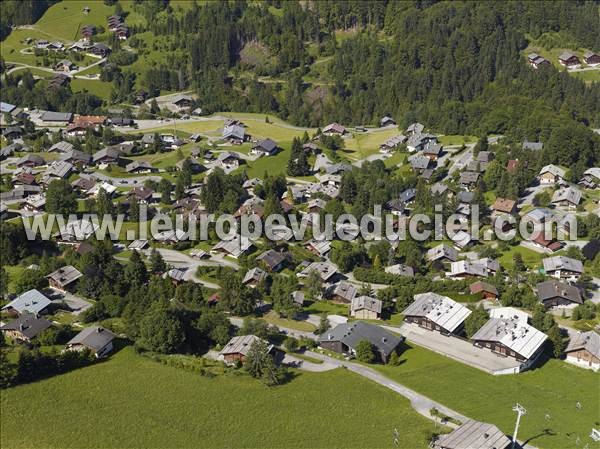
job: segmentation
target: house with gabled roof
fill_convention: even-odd
[[[458,250],[448,245],[444,244],[440,244],[433,248],[429,249],[426,253],[426,258],[428,262],[444,261],[453,262],[457,260],[458,256]]]
[[[492,300],[497,299],[499,295],[496,287],[486,282],[476,281],[469,286],[470,293],[474,295],[478,295],[481,299]]]
[[[223,360],[228,365],[234,365],[237,363],[244,363],[254,343],[262,341],[268,344],[268,352],[270,353],[274,350],[274,346],[254,335],[244,335],[242,336],[235,336],[227,343],[219,353],[219,358]]]
[[[541,184],[545,185],[558,183],[563,182],[566,174],[565,170],[553,164],[550,164],[543,167],[540,171],[537,178]]]
[[[341,136],[346,134],[347,132],[346,128],[339,124],[334,122],[326,126],[322,129],[322,133],[328,135],[339,135]]]
[[[577,207],[580,203],[582,198],[582,192],[579,190],[572,187],[562,187],[555,191],[551,199],[552,204],[565,208],[573,209]]]
[[[559,63],[563,66],[567,67],[568,68],[576,68],[580,66],[581,62],[578,57],[571,52],[569,51],[564,51],[558,58]]]
[[[72,265],[68,265],[62,267],[58,269],[46,276],[51,287],[59,290],[64,291],[71,287],[77,280],[84,275]]]
[[[234,145],[240,145],[250,137],[245,133],[244,127],[240,125],[228,125],[223,130],[222,139]]]
[[[352,299],[357,295],[358,289],[352,284],[345,281],[341,281],[331,286],[326,293],[326,296],[334,302],[342,304],[347,304],[351,303]]]
[[[335,327],[320,335],[318,340],[319,344],[322,348],[342,354],[346,354],[352,356],[356,354],[356,348],[360,342],[366,340],[372,344],[378,359],[385,363],[403,340],[403,337],[393,334],[379,326],[367,323],[363,321],[355,321],[339,324]]]
[[[328,262],[313,262],[308,265],[300,272],[296,275],[300,278],[307,278],[312,271],[316,271],[324,282],[330,281],[338,272],[336,267],[332,264]]]
[[[530,53],[528,56],[528,62],[533,68],[537,69],[543,66],[548,66],[552,63],[546,59],[542,57],[535,53]]]
[[[25,313],[37,315],[42,314],[47,311],[52,302],[46,296],[36,289],[32,289],[23,293],[7,304],[2,309],[2,311],[7,313],[12,316],[18,316]]]
[[[34,314],[28,313],[24,313],[14,320],[0,327],[0,331],[5,335],[13,339],[26,342],[29,342],[37,337],[42,332],[52,326],[52,323],[44,318],[39,317]]]
[[[472,420],[468,420],[450,433],[437,436],[433,441],[431,445],[432,449],[508,449],[512,445],[512,441],[499,428],[492,424]]]
[[[600,54],[590,51],[585,51],[583,55],[583,59],[584,61],[588,66],[595,67],[600,65]]]
[[[593,330],[586,332],[580,332],[573,336],[572,335],[568,345],[564,352],[566,356],[565,360],[569,363],[588,369],[596,371],[600,370],[600,334]]]
[[[285,254],[277,251],[270,249],[256,257],[256,260],[264,264],[267,269],[272,272],[280,271],[283,267],[287,259]]]
[[[275,154],[278,150],[278,146],[276,142],[269,138],[263,140],[259,140],[252,148],[251,153],[260,156],[270,156]]]
[[[574,282],[578,280],[584,270],[582,261],[564,256],[554,256],[543,259],[543,264],[546,275],[554,277],[558,279],[566,279]]]
[[[470,338],[475,346],[489,349],[493,352],[503,357],[512,357],[524,364],[520,366],[519,371],[523,371],[532,365],[543,350],[544,345],[548,337],[542,332],[519,319],[511,318],[491,318]]]
[[[540,302],[547,308],[583,304],[584,301],[579,288],[573,285],[554,279],[536,284],[537,295]]]
[[[458,303],[447,297],[431,292],[414,295],[414,300],[402,313],[406,322],[418,324],[421,327],[430,330],[436,330],[443,334],[460,334],[465,320],[472,312],[466,307]]]
[[[350,316],[359,319],[380,319],[381,316],[383,301],[367,296],[363,295],[361,296],[355,296],[351,301],[350,312]]]
[[[100,326],[92,326],[85,328],[69,341],[66,345],[66,350],[77,351],[89,350],[96,358],[102,358],[107,356],[113,349],[113,341],[116,337],[116,335],[110,331]]]
[[[254,288],[263,280],[267,278],[267,273],[259,267],[254,267],[247,271],[242,281],[243,284],[252,288]]]

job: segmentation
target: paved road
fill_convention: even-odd
[[[291,365],[302,370],[313,372],[322,372],[329,371],[340,367],[327,361],[323,361],[323,363],[316,363],[310,362],[294,356],[290,354],[285,354],[283,358],[282,363],[286,364]]]
[[[312,351],[307,351],[306,355],[322,360],[332,365],[345,368],[392,390],[406,398],[410,401],[412,407],[420,414],[432,420],[433,418],[430,414],[430,409],[435,408],[445,415],[462,422],[469,420],[469,418],[407,387],[389,379],[373,369],[353,362],[340,360]]]
[[[162,178],[159,176],[155,176],[149,175],[133,177],[114,177],[103,174],[104,173],[94,172],[91,176],[99,180],[108,182],[117,187],[134,187],[139,185],[143,185],[146,181],[151,180],[156,182],[160,182]]]

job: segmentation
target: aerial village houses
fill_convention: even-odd
[[[551,199],[552,204],[562,207],[562,208],[573,209],[577,207],[581,201],[582,197],[582,192],[579,190],[572,187],[564,187],[555,191]]]
[[[455,334],[458,335],[462,332],[463,325],[465,320],[472,312],[466,307],[445,296],[431,292],[414,295],[414,300],[402,313],[406,322],[410,323],[414,323],[425,329],[438,331],[445,335]]]
[[[261,340],[260,338],[254,335],[246,335],[242,336],[235,336],[227,343],[219,353],[219,357],[228,365],[234,365],[237,363],[244,363],[251,348],[254,343]],[[268,349],[271,353],[274,349],[274,345],[269,345]]]
[[[390,356],[402,342],[403,338],[387,331],[379,326],[374,325],[361,321],[354,321],[340,324],[319,336],[318,342],[321,347],[328,350],[342,354],[351,355],[355,355],[358,344],[364,340],[369,341],[373,346],[376,354],[379,360],[384,363],[388,361]]]
[[[88,349],[96,358],[106,357],[113,349],[113,341],[115,338],[115,334],[108,330],[100,326],[91,326],[86,328],[85,328],[69,341],[66,345],[66,350],[81,351]]]
[[[327,293],[327,295],[333,302],[343,304],[350,304],[358,292],[358,289],[352,284],[343,280],[332,286]]]
[[[596,371],[600,370],[600,334],[592,330],[587,332],[581,332],[573,336],[572,336],[566,349],[565,348],[566,361],[578,366]]]
[[[533,68],[537,69],[543,66],[548,66],[552,63],[546,59],[542,57],[535,53],[530,53],[528,56],[528,62]]]
[[[496,287],[490,284],[485,282],[477,281],[470,285],[469,289],[471,294],[480,296],[481,299],[492,300],[496,300],[499,295]]]

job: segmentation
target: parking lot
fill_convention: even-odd
[[[418,345],[476,368],[487,372],[491,374],[499,374],[519,367],[521,364],[514,359],[509,357],[503,357],[496,355],[489,350],[483,348],[479,348],[467,341],[458,338],[441,335],[439,332],[426,330],[413,323],[404,323],[399,331],[406,337],[407,341],[412,342]]]

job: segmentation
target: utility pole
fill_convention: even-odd
[[[517,412],[517,418],[515,428],[513,435],[512,449],[516,449],[517,445],[517,436],[520,423],[521,416],[527,414],[527,410],[524,407],[517,403],[513,408],[512,410],[516,412]]]

